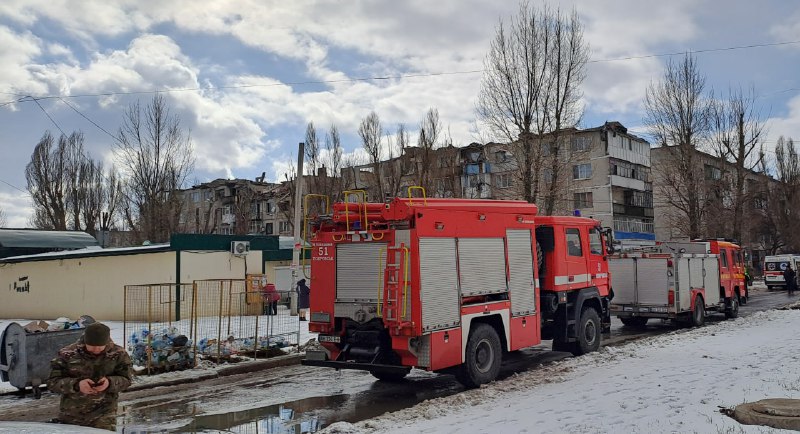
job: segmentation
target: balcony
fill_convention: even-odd
[[[654,228],[654,224],[652,221],[648,221],[629,219],[619,219],[615,218],[613,222],[614,228],[614,237],[617,239],[655,240]]]
[[[616,215],[622,215],[639,217],[654,218],[653,207],[646,207],[613,203],[613,213]]]

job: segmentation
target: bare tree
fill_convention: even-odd
[[[717,156],[733,165],[734,171],[729,187],[732,200],[731,218],[724,221],[732,227],[731,236],[735,239],[743,241],[743,232],[745,205],[750,198],[745,183],[747,174],[759,167],[764,158],[763,143],[763,136],[765,132],[765,123],[755,105],[755,93],[752,89],[745,95],[741,88],[737,89],[729,88],[727,100],[713,102],[711,109],[711,124],[713,135],[713,145]]]
[[[124,189],[125,197],[125,219],[134,232],[138,241],[165,242],[178,226],[182,203],[180,196],[173,193],[182,186],[192,171],[194,163],[193,148],[189,134],[182,130],[178,116],[171,113],[162,95],[156,94],[147,106],[142,107],[138,101],[130,105],[125,114],[116,138],[116,148],[117,158],[125,177]]]
[[[410,150],[410,134],[403,123],[397,125],[396,131],[393,137],[387,134],[386,138],[388,145],[389,161],[385,164],[386,195],[390,197],[395,197],[400,195],[405,181],[405,177],[414,173],[412,157]]]
[[[704,94],[705,78],[700,72],[695,59],[692,55],[686,54],[682,61],[678,63],[669,60],[662,81],[658,83],[652,83],[647,89],[645,103],[646,116],[644,121],[657,143],[668,149],[668,163],[655,169],[656,175],[661,177],[660,192],[666,202],[680,211],[680,220],[681,228],[689,238],[697,238],[703,236],[704,215],[706,210],[702,189],[703,173],[697,149],[709,133],[709,101]]]
[[[776,241],[787,251],[795,252],[800,248],[800,235],[794,228],[800,216],[800,157],[797,149],[791,137],[786,140],[782,135],[776,143],[775,152],[776,173],[778,182],[770,197],[767,214],[776,216],[775,226],[777,234]]]
[[[374,192],[377,196],[377,200],[384,201],[384,191],[381,167],[382,154],[381,150],[383,131],[379,117],[373,110],[370,114],[361,121],[358,132],[361,139],[363,148],[367,153],[372,170],[374,179],[372,187],[376,188]]]
[[[435,150],[441,146],[442,125],[440,121],[438,109],[430,108],[420,123],[419,134],[417,142],[417,153],[415,161],[416,165],[415,175],[415,185],[422,187],[427,191],[433,191],[433,174],[436,163],[436,155]]]
[[[555,147],[561,146],[560,131],[577,125],[582,114],[580,86],[585,78],[585,67],[589,57],[589,48],[583,37],[583,28],[574,9],[569,15],[545,6],[538,8],[525,1],[520,4],[519,11],[507,27],[501,19],[484,64],[484,73],[476,110],[479,118],[497,138],[513,144],[513,155],[517,162],[517,180],[514,184],[521,189],[520,194],[528,203],[537,201],[542,191],[542,173],[546,166],[554,171],[562,166],[560,159],[565,153],[541,151],[543,136],[548,134],[547,145]],[[552,212],[559,189],[558,181],[560,173],[553,173],[547,187],[545,212]],[[544,161],[549,155],[551,162]]]
[[[82,230],[94,235],[101,221],[101,214],[106,211],[113,222],[119,201],[121,185],[113,168],[107,175],[101,162],[93,160],[84,150],[84,135],[79,132],[74,132],[69,136],[61,135],[56,143],[50,132],[46,132],[36,146],[26,169],[27,188],[33,200],[34,208],[33,225],[38,228],[61,230]]]

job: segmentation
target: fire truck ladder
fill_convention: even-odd
[[[404,320],[407,314],[408,289],[409,283],[410,263],[409,259],[410,253],[408,248],[403,242],[399,247],[387,247],[386,254],[387,261],[384,274],[384,289],[385,295],[381,304],[379,301],[379,314],[381,314],[381,307],[384,322],[391,330],[393,326],[400,328],[407,324]]]

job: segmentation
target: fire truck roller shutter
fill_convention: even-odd
[[[677,297],[676,297],[679,303],[679,309],[683,311],[689,310],[691,306],[691,272],[689,262],[691,256],[682,256],[678,258],[676,267],[677,275],[677,282],[676,291],[678,291]]]
[[[385,266],[386,251],[387,243],[345,243],[337,245],[336,258],[336,301],[364,301],[377,302],[378,291],[383,285],[382,281],[384,271],[381,266]]]
[[[720,299],[719,291],[708,290],[708,288],[720,288],[719,263],[718,258],[714,255],[703,258],[703,264],[705,271],[705,279],[704,281],[706,290],[705,293],[705,303],[708,305],[715,305],[719,303]]]
[[[637,303],[645,305],[657,305],[662,306],[668,304],[668,300],[669,278],[667,270],[667,259],[663,258],[636,258]]]
[[[509,229],[506,233],[508,247],[509,269],[509,288],[512,312],[513,315],[523,315],[535,313],[535,298],[531,234],[531,230],[513,230]]]
[[[422,326],[424,331],[429,331],[457,326],[460,322],[460,305],[456,257],[456,245],[455,238],[420,238],[419,242],[420,268],[420,295],[422,307]]]
[[[458,250],[461,290],[464,296],[480,295],[507,292],[505,266],[505,248],[503,238],[458,238]]]
[[[608,262],[609,274],[613,277],[614,289],[614,294],[613,303],[617,305],[630,304],[636,303],[636,263],[634,258],[609,258]]]

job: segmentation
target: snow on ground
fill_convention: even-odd
[[[177,380],[187,378],[196,378],[210,374],[221,368],[230,365],[226,364],[216,364],[206,361],[201,361],[196,368],[190,370],[169,372],[150,376],[144,375],[135,377],[134,384],[158,383],[159,382]],[[100,321],[110,327],[112,340],[119,345],[124,346],[124,325],[122,321]],[[299,340],[301,347],[307,343],[310,339],[316,339],[317,334],[308,331],[308,322],[302,322],[298,321],[300,330],[300,336]],[[32,321],[28,319],[0,319],[0,334],[3,333],[8,325],[14,322],[24,326]],[[18,389],[7,382],[0,382],[0,393],[15,391]],[[255,360],[246,359],[237,363],[237,365],[245,364],[255,362]],[[56,320],[44,320],[50,323]]]
[[[764,427],[745,426],[719,413],[719,409],[766,398],[800,398],[800,310],[773,310],[692,330],[682,330],[614,347],[604,347],[599,352],[558,362],[473,390],[424,402],[414,407],[355,424],[338,422],[325,429],[324,433],[500,433],[523,432],[550,433],[672,433],[742,433],[783,432]]]

